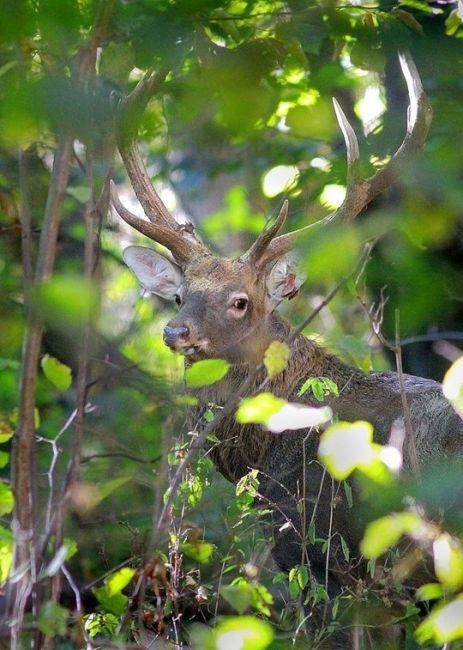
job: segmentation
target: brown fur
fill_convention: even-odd
[[[240,425],[230,416],[217,434],[221,443],[212,445],[210,452],[218,470],[230,481],[235,482],[252,469],[260,470],[260,492],[263,505],[274,509],[273,517],[267,518],[269,532],[274,538],[273,557],[284,571],[299,563],[309,563],[314,576],[324,583],[328,566],[328,583],[333,593],[353,577],[341,551],[338,532],[346,541],[354,558],[363,530],[358,517],[350,511],[343,490],[333,486],[317,459],[319,433],[315,430],[289,431],[275,435],[256,425]],[[291,332],[291,326],[273,311],[266,313],[264,279],[252,269],[236,261],[210,258],[186,268],[184,305],[174,323],[180,324],[188,320],[199,337],[206,335],[212,344],[201,356],[224,357],[235,363],[222,381],[198,391],[200,406],[192,412],[192,423],[197,425],[205,408],[212,403],[223,407],[262,357],[263,352],[272,340],[285,340]],[[376,442],[387,443],[394,423],[403,417],[401,393],[397,374],[392,372],[375,372],[367,374],[346,365],[300,334],[292,343],[291,356],[286,370],[271,380],[265,389],[289,400],[319,406],[307,392],[301,399],[297,395],[300,386],[308,377],[329,377],[338,385],[339,395],[326,400],[338,418],[346,421],[367,420],[373,424]],[[420,463],[461,452],[463,448],[463,423],[443,396],[440,385],[434,381],[406,375],[404,381]],[[223,315],[227,295],[234,290],[246,290],[254,310],[248,322],[234,322]],[[304,531],[313,517],[317,536],[326,539],[331,536],[330,557],[327,565],[319,544],[311,545],[304,539]],[[265,377],[256,376],[251,392],[256,390]],[[332,491],[336,492],[336,504],[332,512]],[[202,305],[189,304],[189,299],[202,300]],[[282,525],[289,520],[291,527],[280,532]],[[405,465],[410,465],[405,451]]]

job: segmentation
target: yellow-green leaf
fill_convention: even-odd
[[[242,614],[250,607],[252,598],[250,585],[246,584],[237,584],[225,585],[220,588],[220,594],[233,608],[238,614]]]
[[[12,492],[9,486],[3,482],[0,482],[0,517],[11,512],[13,508],[14,504],[14,497]]]
[[[433,546],[434,566],[436,575],[438,579],[447,589],[455,591],[463,586],[463,550],[461,542],[457,539],[452,537],[447,533],[443,533],[434,541]]]
[[[194,543],[186,542],[181,545],[181,549],[187,556],[196,561],[200,563],[205,563],[209,562],[215,547],[213,544],[205,542],[198,542]]]
[[[463,357],[461,357],[454,362],[445,375],[443,383],[443,392],[445,396],[451,403],[460,415],[463,418]]]
[[[244,399],[237,410],[235,416],[236,420],[240,423],[256,423],[265,424],[270,417],[276,413],[287,403],[285,400],[278,398],[271,393],[267,392],[263,392],[251,397]]]
[[[192,388],[198,388],[216,383],[225,377],[229,370],[230,365],[226,360],[220,359],[206,359],[193,363],[185,372],[185,381],[187,385]]]
[[[353,423],[339,422],[332,425],[321,435],[318,453],[320,459],[333,477],[338,480],[345,480],[355,468],[363,466],[368,466],[377,459],[377,447],[373,442],[373,428],[371,424],[365,421],[358,421]]]
[[[367,558],[372,559],[378,558],[389,548],[397,543],[403,534],[413,532],[423,523],[418,514],[408,512],[394,513],[380,518],[367,525],[364,536],[360,545],[360,550]]]
[[[4,583],[8,578],[12,564],[13,548],[13,538],[10,530],[0,525],[0,583]]]
[[[13,429],[6,419],[4,419],[1,415],[0,417],[0,444],[8,441],[13,435]]]
[[[265,352],[264,359],[264,363],[269,379],[277,375],[286,369],[290,355],[290,348],[286,343],[274,340],[268,347]]]
[[[134,568],[125,567],[112,574],[106,581],[109,596],[113,596],[116,594],[121,592],[131,581],[136,572]]]
[[[417,600],[427,600],[429,601],[438,599],[443,596],[443,589],[441,584],[437,583],[426,583],[417,590],[416,595]]]
[[[440,607],[436,607],[431,613],[416,630],[416,637],[419,642],[423,644],[429,641],[433,641],[438,644],[451,642],[457,639],[463,638],[463,594],[461,594],[449,603]]]
[[[217,650],[221,649],[258,650],[265,650],[270,644],[273,638],[273,630],[270,624],[263,620],[250,616],[241,616],[237,617],[229,617],[221,621],[217,626],[215,630],[215,634],[216,642],[215,647]]]
[[[72,380],[71,369],[66,365],[57,360],[57,359],[47,354],[42,357],[41,364],[42,370],[49,381],[57,388],[62,391],[66,391],[70,387]]]
[[[319,426],[331,420],[332,416],[332,410],[328,407],[323,407],[317,408],[295,403],[286,403],[280,408],[278,412],[270,416],[265,423],[266,428],[275,433],[280,433],[286,430],[296,430]]]

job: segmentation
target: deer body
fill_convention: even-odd
[[[390,372],[374,372],[367,374],[346,365],[302,335],[291,335],[291,326],[278,315],[276,310],[280,302],[296,293],[301,282],[288,255],[302,231],[280,235],[287,213],[286,201],[277,218],[264,229],[247,253],[235,259],[215,257],[195,235],[192,228],[179,225],[168,212],[153,187],[133,141],[134,125],[126,124],[136,112],[141,113],[140,98],[147,97],[142,80],[133,93],[121,101],[117,116],[119,149],[136,194],[149,220],[139,219],[122,205],[113,185],[112,200],[119,215],[137,230],[170,250],[173,258],[168,258],[148,248],[133,246],[124,251],[124,258],[145,288],[167,299],[175,300],[180,308],[178,314],[165,328],[164,340],[171,349],[184,355],[188,363],[205,358],[225,358],[233,365],[224,380],[198,391],[199,405],[191,415],[192,426],[201,427],[201,414],[209,404],[224,406],[256,365],[261,362],[266,349],[273,340],[291,340],[291,355],[286,369],[267,383],[266,389],[287,400],[311,403],[309,392],[300,398],[297,391],[308,377],[328,377],[336,383],[340,394],[326,400],[337,418],[348,421],[367,420],[373,424],[377,443],[386,443],[394,426],[403,420],[403,392],[406,397],[419,462],[461,454],[463,447],[463,424],[443,395],[439,384],[433,381],[405,375],[402,394],[398,374]],[[236,482],[252,468],[260,470],[260,494],[263,505],[274,510],[267,522],[274,538],[273,556],[284,571],[300,563],[309,564],[314,575],[334,590],[349,577],[340,547],[339,532],[352,550],[358,544],[361,531],[357,516],[352,514],[342,489],[334,483],[317,460],[318,434],[316,430],[288,431],[276,436],[256,425],[239,425],[232,414],[224,420],[210,453],[219,471],[229,480]],[[359,155],[356,135],[336,102],[335,109],[347,146],[348,172],[346,198],[338,209],[316,225],[328,225],[332,220],[350,221],[395,178],[405,160],[423,147],[430,123],[430,111],[417,71],[408,54],[401,54],[400,59],[410,98],[406,135],[402,144],[388,163],[367,180],[358,180],[357,164]],[[317,536],[330,540],[328,557],[323,553],[319,544],[309,545],[305,536],[310,522],[315,522]],[[264,377],[256,376],[250,393],[257,389]],[[406,446],[403,450],[405,465],[410,461]]]
[[[358,547],[363,529],[357,517],[348,506],[344,492],[324,471],[317,459],[319,432],[315,429],[272,434],[258,425],[240,424],[232,417],[228,417],[217,434],[220,442],[212,447],[211,456],[217,468],[228,480],[235,482],[252,469],[259,469],[261,506],[275,509],[269,529],[274,538],[272,553],[279,567],[286,571],[296,564],[309,563],[315,577],[323,582],[327,566],[329,571],[329,583],[335,592],[337,583],[346,582],[347,566],[341,552],[338,533],[342,534],[352,552]],[[374,372],[367,374],[346,365],[300,334],[295,338],[287,368],[266,385],[266,389],[279,397],[316,406],[321,404],[307,394],[298,398],[298,389],[308,377],[328,377],[338,385],[339,396],[326,400],[337,418],[348,421],[367,420],[374,425],[376,442],[387,445],[394,423],[403,417],[402,399],[399,378],[395,372]],[[432,380],[405,375],[404,383],[419,460],[422,464],[447,456],[452,457],[463,452],[463,423],[443,395],[440,384]],[[197,423],[202,411],[210,405],[224,406],[237,390],[252,368],[247,363],[234,365],[224,380],[197,392],[200,404],[192,415],[192,423]],[[319,545],[309,545],[304,536],[310,521],[314,521],[317,536],[323,539],[333,538],[328,565]],[[274,339],[285,339],[290,332],[290,326],[274,313],[268,325]],[[264,378],[263,374],[255,378],[255,391]],[[409,460],[404,453],[405,466]]]

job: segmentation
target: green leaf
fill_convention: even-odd
[[[67,626],[67,621],[69,613],[68,610],[62,607],[53,601],[47,601],[39,611],[38,620],[38,626],[41,632],[48,636],[54,636],[58,635],[63,636],[66,634]]]
[[[13,556],[13,537],[10,530],[0,525],[0,583],[4,583],[8,578],[11,568]]]
[[[339,422],[332,425],[321,435],[318,456],[333,477],[338,480],[345,480],[353,470],[360,466],[368,466],[376,460],[378,446],[373,444],[373,428],[370,423],[363,421],[358,421],[353,423]]]
[[[352,489],[348,482],[347,481],[343,481],[343,485],[346,498],[349,508],[353,508],[353,496]]]
[[[222,359],[206,359],[193,363],[185,372],[185,381],[187,385],[192,388],[198,388],[216,383],[225,377],[229,370],[230,364],[226,361]]]
[[[68,560],[72,558],[78,551],[78,547],[77,542],[73,539],[65,537],[64,540],[64,544],[66,548],[66,560]]]
[[[115,636],[119,623],[119,618],[110,613],[104,613],[96,612],[98,613],[93,613],[85,617],[85,630],[91,639],[98,635],[102,635],[111,639]]]
[[[270,416],[265,423],[266,428],[275,433],[280,433],[286,430],[296,430],[317,427],[330,421],[332,417],[332,410],[328,407],[317,408],[296,403],[285,403],[278,412]]]
[[[0,468],[3,468],[9,463],[10,455],[9,453],[2,451],[0,451]]]
[[[259,482],[258,478],[259,470],[252,470],[245,475],[238,481],[235,492],[236,496],[240,496],[241,494],[245,492],[249,494],[253,497],[257,496],[257,491],[259,486]]]
[[[137,570],[128,567],[124,567],[116,572],[106,579],[105,583],[106,583],[109,595],[112,596],[116,594],[121,592],[131,581]]]
[[[264,392],[255,396],[243,399],[235,415],[236,421],[243,424],[248,423],[256,423],[265,424],[270,417],[276,413],[286,404],[285,400],[275,397],[272,393]]]
[[[121,592],[131,581],[135,573],[135,569],[125,567],[105,579],[103,587],[95,588],[93,591],[101,607],[105,610],[117,616],[123,615],[128,602],[128,597],[121,593]]]
[[[422,525],[422,520],[420,516],[414,513],[408,512],[394,513],[380,518],[368,524],[365,530],[364,536],[360,545],[360,550],[367,558],[374,559],[379,557],[389,548],[397,543],[403,534],[409,533],[413,532]]]
[[[185,553],[188,557],[202,564],[207,563],[210,561],[213,552],[215,548],[214,544],[206,542],[195,542],[194,544],[190,542],[186,542],[180,545],[181,551]]]
[[[9,486],[3,482],[0,481],[0,516],[10,513],[13,509],[14,503],[14,496]]]
[[[95,588],[93,591],[98,602],[102,609],[117,616],[121,616],[126,609],[128,602],[128,597],[120,593],[110,596],[106,587],[101,587],[99,588]]]
[[[419,643],[423,644],[429,641],[433,641],[439,644],[446,643],[463,638],[463,593],[452,601],[440,607],[436,607],[417,629],[415,634]]]
[[[1,416],[0,417],[0,444],[6,442],[10,439],[11,439],[14,433],[13,429],[9,423]]]
[[[241,616],[251,605],[251,601],[252,599],[250,585],[246,583],[242,584],[236,584],[226,585],[220,588],[220,594]]]
[[[286,369],[291,351],[288,345],[283,342],[275,340],[267,348],[264,355],[264,363],[269,379],[274,377]]]
[[[240,650],[265,650],[270,644],[273,638],[274,633],[271,625],[265,621],[251,616],[242,616],[238,617],[228,617],[220,622],[215,629],[216,649],[223,648],[231,649],[236,648]]]
[[[298,397],[303,396],[310,388],[315,398],[319,401],[324,401],[325,398],[331,394],[336,396],[339,394],[337,386],[335,382],[329,378],[325,377],[310,377],[303,383],[298,392]]]
[[[350,553],[349,548],[346,541],[342,535],[340,535],[341,546],[344,557],[347,563],[348,562],[349,562],[350,557]]]
[[[444,376],[443,387],[443,392],[445,396],[450,402],[458,413],[463,417],[463,357],[461,357],[455,361]]]
[[[434,565],[435,573],[438,579],[446,589],[455,591],[463,586],[463,549],[460,541],[446,533],[442,533],[434,542],[433,547]]]
[[[443,596],[443,589],[441,584],[437,583],[426,583],[420,587],[417,591],[416,596],[417,600],[427,600],[429,601],[438,599]]]
[[[57,360],[57,359],[47,354],[42,357],[41,364],[42,370],[49,381],[57,388],[62,391],[66,391],[70,387],[72,380],[71,369],[66,365]]]

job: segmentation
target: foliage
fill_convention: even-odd
[[[395,65],[397,48],[410,47],[434,108],[434,125],[425,154],[397,180],[394,196],[375,203],[367,219],[325,230],[313,230],[298,242],[300,263],[309,280],[300,298],[284,308],[295,323],[302,322],[334,285],[354,268],[365,239],[379,242],[361,278],[348,282],[305,330],[329,349],[365,370],[387,368],[388,361],[359,304],[359,294],[371,296],[381,332],[391,340],[400,334],[406,371],[440,378],[458,352],[450,336],[441,341],[435,332],[461,330],[461,222],[463,149],[461,68],[462,6],[413,0],[369,3],[233,0],[111,1],[7,0],[0,25],[0,341],[0,580],[3,588],[24,593],[4,621],[8,635],[14,627],[16,646],[81,648],[86,641],[158,640],[201,648],[307,648],[307,636],[291,601],[327,604],[316,642],[322,642],[342,626],[362,628],[362,612],[381,612],[365,629],[403,625],[408,644],[446,644],[462,638],[462,520],[453,503],[457,472],[445,481],[439,468],[416,481],[400,473],[400,460],[392,447],[379,448],[369,423],[331,423],[321,436],[320,459],[335,481],[349,479],[338,492],[370,512],[362,544],[373,586],[362,582],[332,599],[302,561],[282,577],[265,558],[265,525],[272,504],[259,502],[259,473],[254,469],[233,489],[213,471],[208,454],[189,456],[199,433],[184,428],[185,410],[196,401],[182,389],[183,363],[163,346],[162,331],[174,310],[155,297],[146,299],[121,261],[121,248],[137,237],[108,214],[107,179],[112,175],[129,201],[129,191],[114,140],[113,107],[118,97],[132,90],[147,70],[168,71],[140,122],[140,144],[153,181],[177,216],[198,220],[198,230],[229,256],[243,252],[284,197],[290,198],[289,228],[317,221],[345,192],[345,154],[330,101],[335,95],[356,124],[362,151],[361,169],[369,175],[396,149],[404,130],[403,88]],[[310,407],[281,399],[263,389],[241,401],[235,415],[240,424],[257,423],[273,433],[328,425],[332,414],[324,404],[339,393],[330,378],[305,376],[300,379],[299,396],[314,402]],[[432,558],[436,582],[422,584],[416,598],[434,603],[429,611],[401,587],[395,545],[405,541]],[[230,370],[228,362],[213,358],[192,364],[184,376],[193,390],[221,381]],[[444,392],[462,415],[462,359],[445,375]],[[273,341],[264,358],[268,379],[285,371],[289,349]],[[307,540],[325,555],[330,544],[338,544],[347,563],[353,553],[345,539],[319,539],[314,523],[307,522]],[[220,416],[221,408],[211,403],[204,426]],[[401,332],[395,332],[394,309],[401,309]],[[353,618],[342,621],[343,605]],[[219,441],[210,436],[211,454]]]

